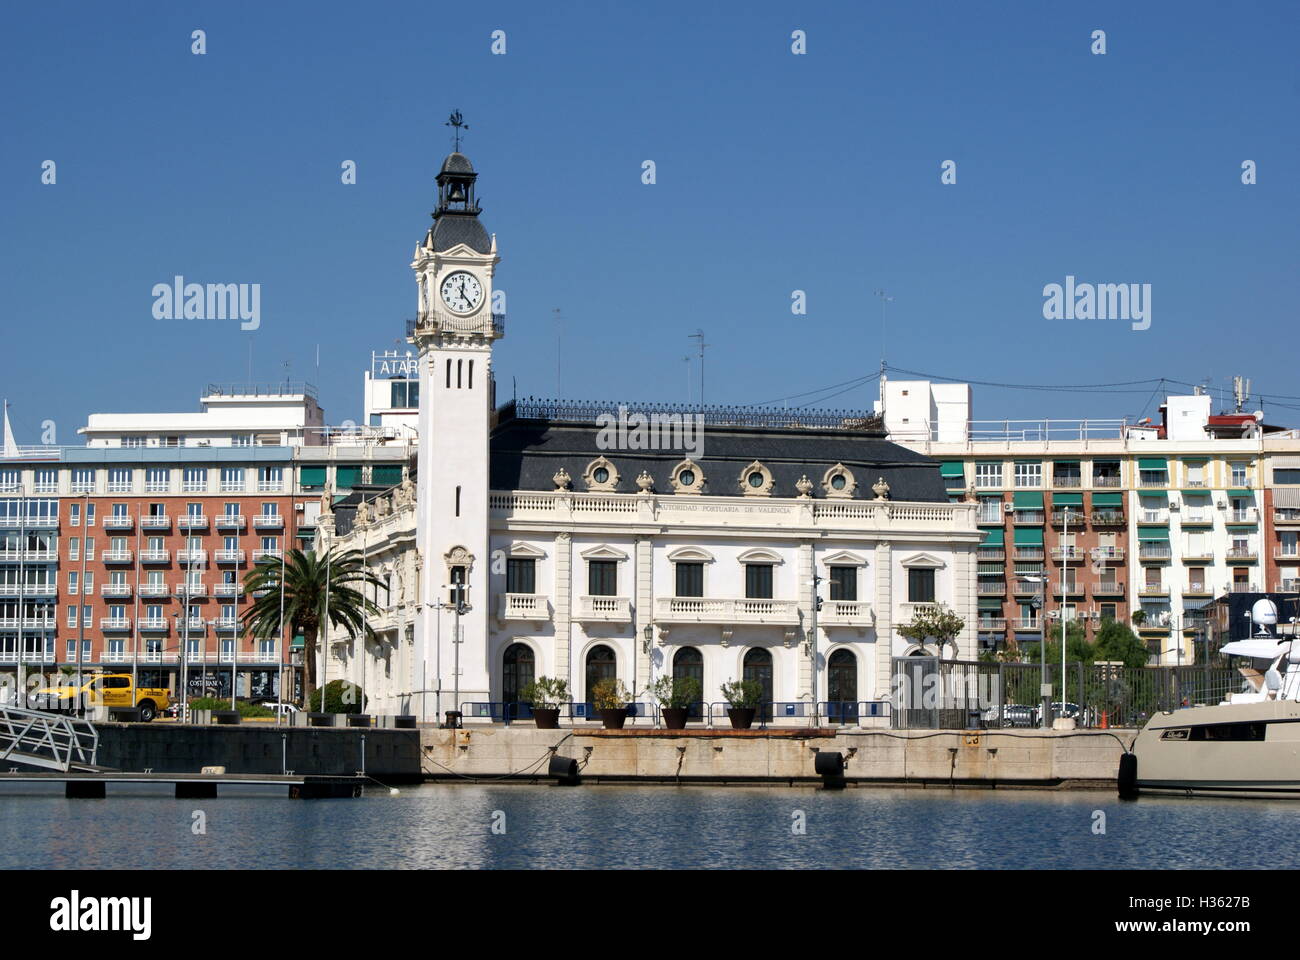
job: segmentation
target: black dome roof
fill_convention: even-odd
[[[457,152],[453,152],[446,157],[443,163],[440,173],[472,174],[476,173],[468,157],[461,153]]]

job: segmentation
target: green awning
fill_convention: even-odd
[[[1052,501],[1054,507],[1071,506],[1082,506],[1083,502],[1083,495],[1080,493],[1058,493],[1053,494]]]
[[[1167,471],[1168,467],[1166,458],[1139,458],[1139,469],[1147,471]]]
[[[1123,493],[1094,493],[1092,496],[1092,503],[1093,507],[1123,507]]]
[[[976,494],[979,497],[1001,497],[1003,493],[999,490],[978,490]]]
[[[1185,456],[1181,458],[1183,463],[1207,463],[1209,458],[1205,456]]]
[[[1040,491],[1016,491],[1013,495],[1013,506],[1017,509],[1042,509],[1044,504],[1043,493]]]
[[[980,546],[1004,546],[1004,528],[993,528],[985,531],[985,537]]]
[[[402,467],[398,465],[377,465],[372,467],[372,483],[387,486],[394,486],[402,483]]]
[[[303,488],[323,488],[326,483],[326,472],[327,468],[323,466],[315,467],[307,467],[300,468],[300,483]]]
[[[1140,497],[1144,500],[1148,498],[1158,500],[1164,502],[1168,501],[1168,491],[1148,491],[1144,490],[1140,492]]]
[[[291,642],[291,649],[299,649],[305,647],[305,638],[300,635],[293,638]]]
[[[361,482],[361,466],[338,466],[336,469],[336,486],[340,489],[350,489]]]
[[[948,461],[941,464],[940,475],[946,478],[955,477],[964,477],[964,464],[959,461]]]
[[[1080,464],[1081,460],[1077,458],[1053,458],[1053,463],[1058,464]]]
[[[1254,494],[1254,491],[1247,489],[1231,489],[1227,491],[1227,496],[1235,498],[1253,498]]]
[[[1043,546],[1043,529],[1039,527],[1017,527],[1014,531],[1014,536],[1013,541],[1016,546]]]
[[[995,597],[980,597],[978,603],[978,609],[982,610],[1001,611],[1003,604],[1003,599]]]
[[[1210,496],[1210,491],[1204,488],[1189,488],[1181,491],[1185,496],[1208,497]]]
[[[1140,527],[1138,531],[1138,539],[1141,541],[1168,541],[1169,537],[1169,527],[1165,525],[1150,526]]]

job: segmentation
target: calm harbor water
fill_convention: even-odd
[[[378,788],[354,800],[297,801],[275,798],[227,798],[199,801],[149,797],[73,800],[47,796],[0,798],[0,868],[436,868],[1180,868],[1251,867],[1262,838],[1284,836],[1294,823],[1297,807],[1285,801],[1148,798],[1120,804],[1111,791],[1001,791],[877,788],[824,792],[815,789],[588,786],[425,785],[405,788],[394,798]],[[1272,844],[1266,862],[1270,868],[1300,867],[1300,855],[1291,844]],[[1106,835],[1092,832],[1096,810],[1106,813]],[[192,832],[196,809],[206,815],[206,833]],[[806,834],[792,833],[800,810],[806,823]]]

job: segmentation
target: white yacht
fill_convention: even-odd
[[[1119,778],[1120,796],[1135,796],[1140,792],[1170,792],[1192,795],[1268,797],[1300,797],[1300,638],[1261,635],[1223,645],[1222,654],[1249,659],[1253,666],[1241,667],[1244,692],[1231,694],[1220,704],[1185,708],[1153,716],[1137,737],[1130,754],[1122,758]],[[1264,610],[1254,613],[1255,623],[1277,622]]]

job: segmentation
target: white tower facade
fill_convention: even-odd
[[[477,176],[467,157],[456,151],[447,157],[438,176],[438,203],[433,222],[411,263],[418,285],[418,313],[411,340],[418,348],[420,377],[417,535],[420,594],[415,643],[417,682],[426,693],[427,712],[435,714],[459,709],[462,702],[489,700],[488,629],[488,546],[489,436],[494,407],[491,359],[493,342],[503,335],[503,315],[493,312],[493,280],[498,259],[495,242],[481,224],[473,187]]]

